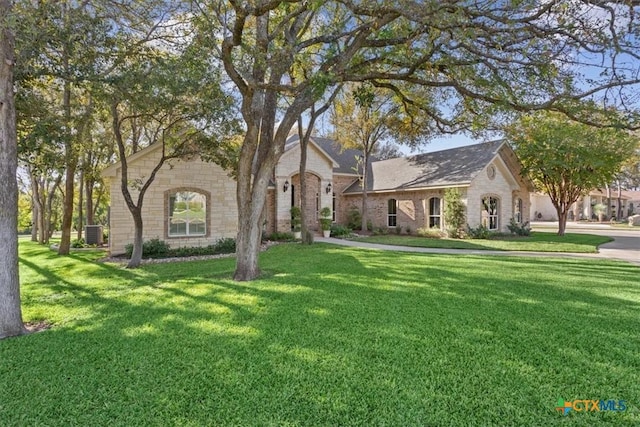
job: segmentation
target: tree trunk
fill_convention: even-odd
[[[73,145],[71,140],[72,136],[70,134],[66,135],[67,141],[65,141],[65,163],[66,167],[65,184],[65,192],[63,202],[63,217],[61,227],[62,234],[58,254],[61,255],[68,255],[70,251],[71,236],[71,232],[73,216],[73,209],[75,182],[74,182],[77,160],[73,151]],[[70,100],[70,88],[67,88],[68,84],[65,84],[65,108],[70,108],[69,104]]]
[[[59,255],[68,255],[70,251],[71,235],[71,231],[73,216],[73,209],[75,182],[74,182],[77,163],[77,157],[74,152],[72,139],[73,137],[71,130],[72,125],[71,120],[71,84],[69,80],[65,80],[63,88],[63,107],[65,126],[64,139],[65,161],[66,174],[65,177],[65,189],[63,203],[63,215],[61,227],[61,239],[58,252]],[[69,47],[66,43],[62,49],[62,55],[63,69],[67,74],[70,68],[69,59]],[[63,2],[65,25],[68,19],[68,6]]]
[[[83,231],[83,206],[84,202],[83,198],[84,194],[84,186],[85,176],[83,168],[83,165],[81,168],[79,180],[78,205],[78,210],[77,233],[77,238],[78,240],[82,239]]]
[[[611,188],[607,183],[606,185],[607,196],[606,209],[606,219],[610,221],[611,215]],[[602,219],[599,220],[602,221]]]
[[[40,226],[41,222],[41,218],[43,207],[41,203],[40,192],[40,188],[39,183],[31,167],[29,167],[29,173],[31,185],[32,193],[32,225],[31,240],[37,243],[38,239],[38,230],[42,228]]]
[[[259,277],[260,271],[258,261],[260,246],[260,238],[259,227],[255,227],[251,222],[251,215],[244,215],[240,214],[239,217],[242,222],[239,225],[239,230],[237,235],[236,248],[236,269],[234,275],[234,280],[239,281],[249,281]]]
[[[32,196],[32,207],[31,230],[31,241],[33,242],[37,242],[38,238],[38,223],[39,209],[37,203],[35,203],[35,200]]]
[[[85,209],[86,215],[86,225],[95,225],[95,221],[93,199],[93,188],[96,182],[92,179],[87,179],[85,183],[85,201],[86,205]]]
[[[363,156],[362,169],[363,167],[362,176],[362,190],[363,188],[362,197],[362,206],[361,227],[362,231],[368,231],[367,210],[367,181],[366,183],[367,177],[368,154],[365,149],[363,152]]]
[[[59,175],[56,179],[51,185],[46,194],[46,204],[44,204],[45,208],[43,211],[42,220],[43,237],[42,244],[48,244],[53,232],[53,224],[52,220],[53,216],[53,207],[52,205],[55,195],[56,188],[60,185],[62,179],[62,175]]]
[[[556,208],[558,216],[558,231],[557,235],[560,236],[564,236],[565,234],[567,219],[567,210],[560,207],[559,207],[557,208]]]
[[[127,268],[135,268],[139,266],[141,262],[143,253],[143,222],[141,209],[136,208],[130,209],[131,214],[134,221],[134,235],[133,250],[132,255],[127,265]]]
[[[299,117],[298,122],[298,134],[301,154],[299,167],[300,185],[301,217],[301,229],[302,243],[307,244],[313,243],[308,229],[307,214],[307,181],[306,172],[307,154],[308,140],[302,128],[302,117]]]
[[[617,187],[618,190],[617,195],[617,207],[616,220],[621,221],[624,216],[624,214],[622,210],[622,202],[621,204],[622,191],[621,186],[620,179],[616,179]]]
[[[0,339],[27,333],[22,320],[18,266],[18,238],[17,234],[18,198],[18,190],[16,177],[17,165],[17,145],[16,122],[13,88],[14,48],[14,36],[9,27],[12,1],[7,0],[0,0],[0,180],[4,189],[0,193]]]

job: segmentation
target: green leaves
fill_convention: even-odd
[[[596,127],[573,121],[558,113],[540,112],[523,117],[519,122],[512,125],[507,129],[507,133],[523,166],[523,171],[533,179],[537,186],[548,194],[557,210],[561,225],[561,233],[567,218],[563,216],[571,205],[582,195],[593,189],[609,183],[613,180],[615,174],[619,172],[624,161],[630,157],[638,144],[638,138],[621,129],[609,127]],[[591,120],[596,122],[603,119],[602,115],[593,114]]]

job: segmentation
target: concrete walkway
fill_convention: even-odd
[[[511,256],[534,257],[588,258],[597,259],[611,259],[625,261],[640,266],[640,231],[620,229],[608,226],[595,229],[580,227],[567,226],[567,232],[602,235],[614,238],[614,241],[601,245],[598,253],[588,253],[541,252],[521,251],[504,251],[457,249],[424,248],[389,245],[352,241],[334,238],[315,237],[315,241],[345,246],[381,250],[390,250],[404,252],[445,254],[454,254]],[[546,228],[539,231],[550,231]],[[534,224],[534,230],[539,229]]]

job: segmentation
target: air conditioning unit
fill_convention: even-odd
[[[86,225],[85,228],[85,243],[89,245],[103,245],[103,225]]]

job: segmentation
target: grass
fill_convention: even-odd
[[[640,268],[620,262],[571,259],[459,256],[374,251],[325,245],[282,244],[261,255],[262,279],[247,283],[232,282],[234,259],[149,265],[134,271],[94,262],[100,254],[82,252],[64,258],[24,240],[20,245],[24,320],[48,320],[54,324],[52,330],[0,342],[0,425],[115,425],[408,425],[468,426],[513,425],[640,425],[640,374]],[[629,407],[625,412],[570,413],[566,418],[554,410],[558,399],[624,399]]]
[[[371,236],[354,238],[353,240],[374,243],[401,246],[433,248],[487,250],[514,251],[561,252],[586,253],[596,253],[599,245],[612,241],[610,237],[585,234],[567,233],[562,237],[554,233],[540,232],[532,232],[530,236],[525,237],[515,236],[496,236],[489,239],[437,239],[405,235],[392,235],[394,234]]]

